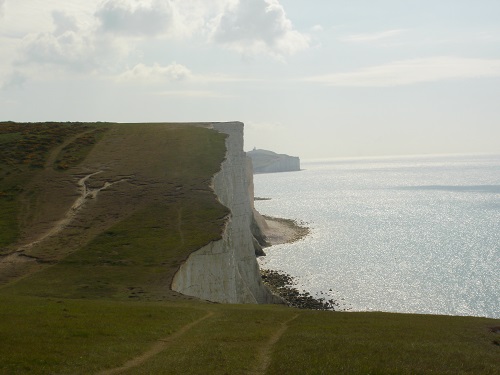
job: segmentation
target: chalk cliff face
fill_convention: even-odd
[[[221,203],[230,209],[231,213],[227,220],[222,239],[211,243],[191,254],[175,275],[172,284],[172,289],[183,294],[221,303],[277,303],[282,300],[275,296],[262,284],[259,268],[255,256],[254,237],[250,228],[254,222],[253,207],[250,200],[249,191],[252,182],[248,180],[247,167],[247,158],[243,148],[243,124],[239,122],[230,123],[216,123],[211,125],[215,130],[227,134],[226,143],[226,158],[221,166],[221,170],[213,178],[213,188]]]

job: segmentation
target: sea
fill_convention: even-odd
[[[256,200],[255,204],[258,211],[265,215],[293,219],[310,228],[310,234],[299,242],[273,246],[265,249],[267,256],[259,258],[260,267],[281,271],[294,277],[297,288],[319,298],[334,299],[339,303],[338,310],[367,311],[474,316],[500,318],[500,155],[427,155],[417,156],[317,160],[302,161],[302,171],[254,175],[255,196],[266,200]]]

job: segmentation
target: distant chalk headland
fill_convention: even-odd
[[[253,148],[255,149],[246,153],[252,159],[253,169],[255,174],[260,173],[273,173],[277,172],[300,171],[300,157],[291,156],[284,154],[278,154],[271,151]]]

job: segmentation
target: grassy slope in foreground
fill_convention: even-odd
[[[0,295],[0,374],[90,374],[125,366],[124,374],[336,374],[499,374],[499,347],[492,343],[500,335],[489,330],[497,322],[491,319],[378,313],[336,313],[294,309],[278,306],[232,305],[209,304],[195,301],[175,302],[132,302],[4,296]]]
[[[75,197],[75,176],[103,169],[90,184],[99,187],[106,181],[126,177],[127,181],[114,185],[88,204],[71,226],[45,242],[30,249],[31,255],[52,263],[37,263],[38,268],[24,270],[0,289],[0,374],[86,374],[115,369],[121,373],[224,374],[230,373],[347,374],[386,373],[499,374],[500,336],[494,328],[500,326],[500,321],[491,319],[375,313],[338,313],[297,310],[278,306],[251,306],[220,305],[185,299],[167,290],[168,283],[177,266],[188,253],[219,236],[227,211],[217,203],[208,185],[224,156],[224,137],[210,130],[176,125],[106,125],[107,130],[83,156],[65,168],[57,168],[65,160],[46,164],[65,141],[50,146],[41,166],[2,164],[10,182],[22,183],[21,189],[8,189],[10,202],[27,204],[37,214],[25,215],[35,234],[44,225],[35,219],[43,213],[51,217],[65,211],[51,207],[52,201],[36,197],[64,196],[58,202],[71,202]],[[2,218],[8,227],[20,226],[19,233],[27,235],[20,222],[13,215]],[[72,143],[75,135],[66,135],[66,144]],[[4,140],[15,139],[20,135],[9,135]],[[15,245],[11,243],[3,249],[12,249]]]

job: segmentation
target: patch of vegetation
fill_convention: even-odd
[[[59,170],[66,170],[79,164],[83,161],[93,147],[102,137],[108,129],[100,127],[85,133],[77,137],[74,141],[63,147],[56,159],[54,167]]]
[[[192,126],[127,124],[113,126],[113,138],[118,140],[115,146],[107,147],[103,152],[120,153],[124,156],[115,165],[110,178],[115,178],[116,174],[127,173],[138,177],[128,178],[134,186],[141,187],[120,192],[116,201],[111,191],[105,204],[99,197],[97,204],[101,204],[109,212],[116,212],[115,207],[125,204],[135,205],[136,209],[88,243],[61,260],[57,264],[6,288],[16,294],[73,298],[98,298],[159,300],[175,298],[179,295],[169,289],[172,277],[184,260],[194,251],[220,238],[229,211],[219,203],[209,185],[212,177],[219,169],[225,155],[225,136],[211,130]],[[31,254],[43,258],[44,254],[56,254],[53,248],[43,249]],[[155,181],[152,188],[147,181]]]
[[[160,339],[168,336],[183,326],[204,315],[204,311],[192,307],[145,303],[122,303],[107,301],[88,301],[61,299],[33,298],[0,295],[0,374],[91,374],[108,367],[114,367],[141,353]]]
[[[499,355],[500,350],[492,344],[493,336],[488,327],[497,320],[479,318],[379,313],[329,313],[309,312],[300,316],[283,336],[273,358],[269,373],[306,374],[477,374],[497,374],[500,369]]]
[[[14,242],[18,238],[19,234],[19,228],[16,221],[12,218],[16,218],[18,205],[13,199],[12,195],[8,192],[0,192],[0,249],[5,246]]]
[[[0,144],[6,144],[15,142],[21,140],[23,135],[22,134],[21,132],[13,132],[11,133],[0,133]]]
[[[40,298],[0,295],[0,373],[13,374],[63,374],[72,373],[87,374],[120,367],[135,358],[146,357],[139,365],[120,372],[126,374],[235,374],[256,373],[279,374],[490,374],[498,374],[500,367],[498,362],[499,348],[492,342],[499,337],[490,327],[498,325],[498,320],[478,318],[379,313],[353,313],[300,310],[278,306],[236,305],[209,304],[200,302],[151,302]],[[144,356],[159,343],[163,346],[153,356]],[[189,329],[188,325],[196,321],[200,322]]]
[[[169,288],[171,279],[178,268],[190,253],[213,241],[221,238],[221,229],[224,225],[227,210],[210,196],[198,193],[190,197],[179,197],[174,204],[159,204],[148,207],[136,213],[99,235],[91,242],[53,266],[5,289],[11,293],[41,296],[76,298],[98,298],[160,300],[175,298]]]
[[[2,152],[0,155],[0,165],[25,165],[34,168],[42,168],[46,160],[49,150],[53,147],[61,143],[68,137],[82,132],[91,129],[90,126],[80,123],[19,123],[5,122],[0,124],[0,142],[2,145]]]
[[[14,242],[18,239],[20,231],[18,220],[20,207],[19,198],[25,186],[45,165],[50,152],[69,138],[81,133],[89,132],[94,135],[96,141],[106,128],[96,128],[94,124],[74,123],[28,123],[0,122],[0,143],[1,147],[0,158],[0,249]],[[76,150],[74,158],[70,153],[63,155],[68,159],[67,163],[63,158],[61,162],[75,165],[82,161],[84,157],[90,150],[92,145],[87,142],[86,146]]]
[[[130,370],[125,374],[221,374],[244,374],[263,373],[258,371],[259,365],[264,359],[263,354],[268,354],[269,349],[275,349],[268,344],[273,338],[281,324],[295,315],[296,310],[273,306],[215,305],[208,308],[214,312],[213,316],[205,320],[193,330],[179,338],[174,345],[138,367]]]

